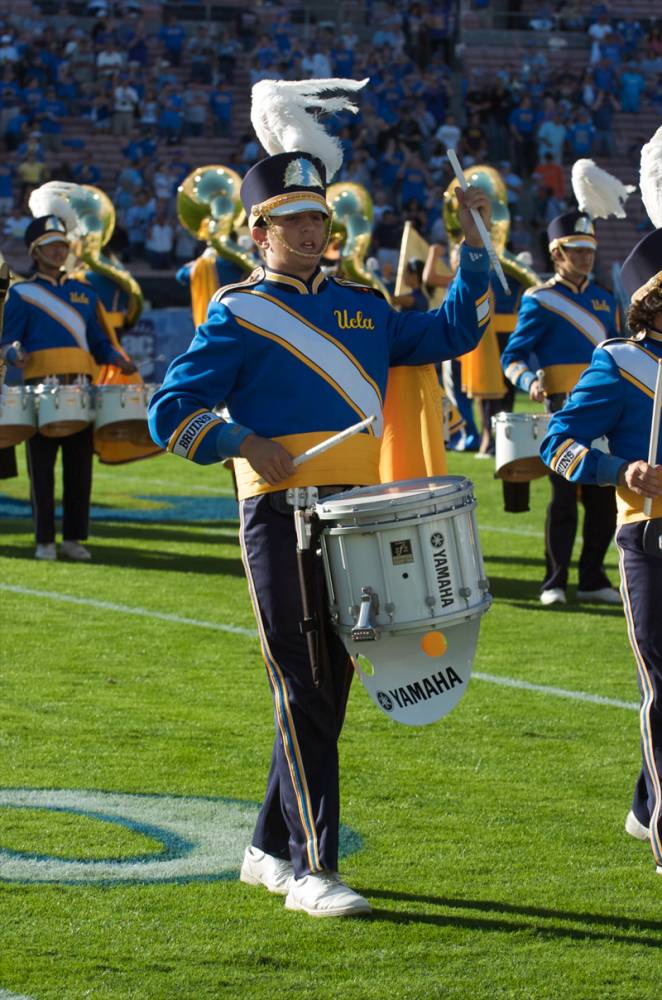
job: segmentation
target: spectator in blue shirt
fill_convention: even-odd
[[[590,157],[592,153],[595,139],[596,131],[590,119],[589,113],[585,108],[579,111],[577,118],[570,126],[567,133],[567,138],[573,160],[584,157]]]
[[[593,121],[596,131],[597,152],[601,155],[610,157],[615,155],[615,147],[612,129],[614,112],[618,109],[618,103],[614,95],[610,91],[600,90],[592,109]]]
[[[164,18],[164,23],[158,33],[158,37],[163,44],[164,54],[171,66],[177,67],[180,65],[183,46],[186,38],[186,33],[183,27],[177,23],[173,15],[166,14]]]
[[[626,63],[620,77],[620,94],[621,110],[624,112],[639,113],[641,104],[641,96],[645,88],[645,80],[635,61],[630,57]]]
[[[529,177],[535,167],[536,157],[536,145],[533,140],[535,130],[538,120],[538,115],[532,104],[530,97],[525,93],[521,99],[520,104],[514,108],[509,117],[509,123],[513,146],[513,156],[517,172]]]
[[[209,95],[209,104],[213,114],[213,125],[215,134],[222,136],[229,135],[231,127],[233,107],[233,97],[226,84],[222,79]]]
[[[14,188],[15,168],[12,162],[8,159],[2,159],[0,162],[0,214],[4,216],[10,214],[14,205]]]
[[[82,160],[73,166],[73,178],[77,183],[97,186],[101,179],[101,172],[99,168],[95,163],[93,154],[91,150],[86,150],[83,154]]]

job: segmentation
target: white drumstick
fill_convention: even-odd
[[[293,458],[293,464],[295,467],[333,447],[350,437],[355,435],[375,421],[375,415],[371,415],[361,421],[330,437],[297,456]],[[261,486],[267,481],[261,478],[257,481]]]
[[[297,466],[333,447],[350,437],[355,435],[375,421],[375,415],[371,415],[365,419],[326,439],[326,440],[302,453],[293,459],[293,465]]]
[[[660,427],[660,414],[662,403],[662,363],[658,362],[655,391],[653,403],[653,412],[649,445],[648,464],[652,466],[656,465]],[[643,511],[645,516],[650,517],[652,510],[652,498],[648,497],[644,500]]]
[[[470,211],[482,241],[489,255],[491,263],[506,294],[510,294],[509,286],[500,261],[497,255],[488,231],[479,212],[473,207]],[[452,148],[447,148],[447,155],[459,184],[463,191],[467,190],[468,185],[456,153]]]

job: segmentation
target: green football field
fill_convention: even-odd
[[[341,744],[343,845],[342,874],[374,905],[371,919],[321,921],[283,910],[283,899],[240,884],[237,871],[261,796],[272,743],[272,709],[239,555],[229,480],[223,470],[199,468],[169,456],[119,468],[95,467],[92,564],[35,563],[25,477],[0,483],[0,997],[39,1000],[211,1000],[215,998],[338,1000],[530,998],[534,1000],[658,1000],[662,995],[662,885],[648,848],[622,831],[639,762],[636,676],[621,610],[570,603],[564,610],[539,606],[547,480],[534,483],[529,514],[504,515],[492,462],[453,454],[450,471],[475,481],[482,545],[495,603],[483,620],[473,678],[466,696],[446,719],[421,729],[395,725],[372,704],[358,682],[353,689]],[[616,549],[607,563],[614,583],[618,577]]]

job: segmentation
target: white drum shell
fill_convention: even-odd
[[[79,432],[92,422],[94,413],[92,387],[77,385],[65,385],[49,386],[36,386],[35,396],[37,407],[39,433],[48,437],[64,437]]]
[[[495,473],[498,478],[516,482],[527,482],[546,475],[548,471],[539,455],[539,450],[551,416],[545,413],[531,414],[518,414],[501,412],[492,418],[492,424],[495,435]]]
[[[475,503],[470,484],[461,477],[439,477],[435,479],[392,484],[380,488],[384,500],[375,497],[375,487],[370,492],[358,490],[319,503],[316,512],[325,525],[322,535],[322,547],[333,618],[341,634],[350,632],[356,624],[364,588],[370,588],[377,598],[374,620],[381,631],[421,631],[442,623],[459,622],[483,613],[490,603],[475,519]]]
[[[101,440],[128,441],[138,444],[151,443],[147,421],[147,404],[158,386],[150,384],[127,384],[125,385],[108,385],[98,386],[96,391],[95,432]]]
[[[37,417],[34,393],[31,386],[5,386],[0,387],[0,447],[6,447],[21,443],[31,438],[37,432]]]

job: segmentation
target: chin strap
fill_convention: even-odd
[[[263,214],[263,218],[266,226],[273,238],[291,253],[306,260],[312,261],[320,259],[324,254],[330,242],[333,218],[332,213],[328,216],[325,224],[327,229],[325,242],[319,252],[308,252],[297,250],[290,246],[282,234],[282,231],[273,217],[267,214]]]

